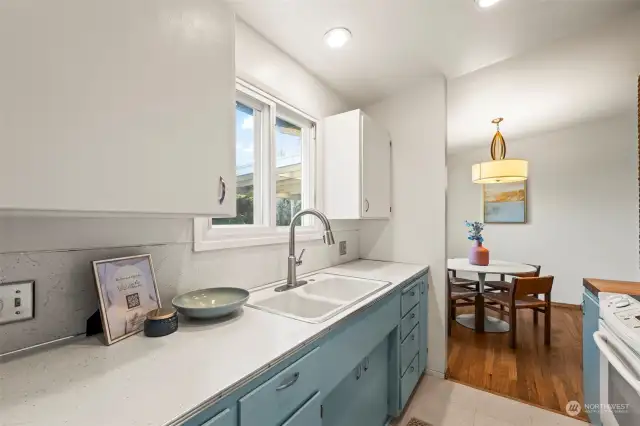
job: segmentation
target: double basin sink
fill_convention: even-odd
[[[275,289],[283,284],[282,282],[267,285],[252,291],[247,306],[277,314],[283,316],[310,323],[322,323],[357,303],[389,286],[390,282],[373,280],[323,273],[318,273],[300,277],[306,280],[307,284],[281,292],[276,292]]]

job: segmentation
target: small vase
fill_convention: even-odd
[[[489,250],[482,246],[482,243],[476,240],[475,239],[474,243],[469,252],[469,263],[474,265],[485,266],[489,265]]]

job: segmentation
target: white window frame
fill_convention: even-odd
[[[276,175],[275,170],[276,158],[275,141],[277,116],[303,129],[302,136],[302,204],[304,208],[317,207],[316,192],[318,178],[316,159],[318,120],[240,79],[236,79],[236,88],[239,101],[253,108],[262,117],[254,123],[256,138],[260,138],[260,143],[256,143],[254,149],[255,157],[254,176],[260,176],[254,188],[254,219],[257,224],[247,225],[212,225],[211,218],[194,218],[194,251],[204,251],[243,247],[288,243],[289,226],[275,226],[276,210]],[[302,225],[296,228],[296,241],[308,241],[322,239],[322,231],[320,222],[305,216]],[[268,114],[268,119],[264,119],[264,114]],[[259,131],[257,127],[259,121],[261,125]]]

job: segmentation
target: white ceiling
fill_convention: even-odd
[[[507,141],[595,118],[612,115],[635,106],[637,76],[640,71],[640,0],[505,0],[486,10],[478,9],[473,0],[228,0],[243,20],[295,59],[344,98],[352,108],[363,107],[403,89],[430,75],[442,73],[448,78],[447,112],[449,153],[466,147],[487,146],[495,129],[490,120],[500,115],[506,119],[501,127]],[[332,50],[323,44],[323,35],[328,29],[340,26],[350,28],[354,39],[341,50]]]
[[[473,0],[228,0],[243,20],[299,62],[341,95],[354,107],[367,105],[411,84],[427,75],[442,72],[450,79],[466,74],[572,34],[586,31],[640,7],[636,0],[504,0],[490,9],[482,10],[477,8]],[[323,44],[323,35],[329,28],[343,26],[352,30],[353,40],[342,50],[332,50]]]

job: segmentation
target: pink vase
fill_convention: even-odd
[[[474,265],[485,266],[489,265],[489,250],[481,245],[483,244],[474,239],[474,243],[469,252],[469,262]]]

